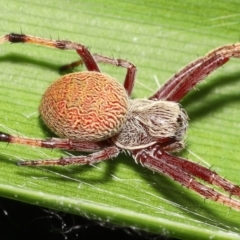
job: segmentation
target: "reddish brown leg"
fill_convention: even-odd
[[[216,49],[212,51],[205,56],[197,59],[186,66],[182,70],[176,74],[165,83],[159,91],[158,91],[152,96],[149,99],[163,100],[174,101],[178,102],[198,83],[202,80],[208,75],[216,69],[224,64],[231,58],[240,58],[240,43],[237,44],[227,45]]]
[[[235,195],[240,197],[240,187],[233,184],[225,179],[221,177],[215,172],[199,164],[177,156],[174,156],[164,151],[160,151],[160,147],[156,146],[154,146],[150,148],[150,150],[153,154],[155,158],[159,159],[160,158],[166,161],[167,163],[182,169],[182,171],[186,172],[213,185],[219,186],[220,187],[231,194],[231,195]]]
[[[180,183],[184,186],[191,189],[196,192],[200,194],[202,197],[213,200],[234,208],[240,210],[240,202],[237,201],[216,191],[213,189],[202,184],[195,179],[195,176],[211,184],[219,186],[232,195],[240,196],[240,188],[236,186],[230,182],[222,178],[213,171],[202,166],[196,163],[190,162],[188,160],[171,155],[165,152],[161,152],[160,148],[157,145],[148,149],[142,150],[135,150],[133,153],[137,161],[141,162],[142,165],[156,172],[158,172],[175,180]]]
[[[235,185],[229,181],[221,177],[215,172],[194,162],[190,162],[189,160],[175,156],[172,155],[166,152],[159,152],[157,153],[156,153],[155,157],[159,158],[161,156],[164,160],[168,162],[172,165],[178,167],[182,169],[182,171],[188,172],[188,173],[213,185],[219,186],[231,195],[234,195],[240,197],[240,187]]]
[[[19,144],[35,146],[47,148],[55,148],[67,150],[73,150],[89,152],[96,151],[96,152],[87,156],[82,156],[66,157],[59,159],[54,160],[52,159],[48,160],[44,160],[24,161],[18,163],[18,165],[31,166],[35,166],[58,165],[74,165],[93,164],[105,160],[110,159],[118,155],[121,151],[116,147],[110,145],[107,141],[95,142],[97,143],[91,142],[79,142],[75,140],[54,138],[46,139],[47,140],[12,136],[6,133],[0,132],[0,142],[5,142]]]
[[[82,156],[64,157],[59,159],[51,160],[53,159],[47,160],[40,160],[28,161],[24,161],[18,162],[18,165],[25,166],[50,166],[59,165],[63,166],[68,165],[77,165],[94,164],[104,160],[107,160],[117,156],[120,152],[120,151],[117,147],[113,146],[112,147],[108,147],[104,149],[94,153],[90,154],[87,156]]]
[[[85,46],[81,44],[63,40],[53,40],[36,37],[28,35],[11,33],[4,36],[0,37],[0,44],[5,43],[3,42],[20,43],[26,43],[45,46],[48,47],[57,48],[63,50],[76,50],[77,52],[80,56],[86,67],[89,71],[95,71],[100,72],[100,70],[95,60],[89,51]]]
[[[97,61],[95,62],[100,62],[109,64],[122,67],[127,69],[127,72],[124,83],[124,87],[129,95],[130,97],[134,86],[137,69],[135,65],[134,65],[130,62],[126,60],[120,59],[111,58],[103,56],[97,54],[93,54],[94,58]]]
[[[105,57],[97,54],[92,55],[89,51],[84,45],[64,40],[51,40],[33,36],[21,34],[10,33],[4,36],[0,37],[0,44],[5,42],[18,43],[27,43],[49,47],[56,48],[63,50],[74,50],[78,53],[82,60],[77,61],[70,64],[62,67],[61,70],[65,70],[71,67],[75,67],[83,63],[85,64],[86,68],[90,71],[96,71],[100,72],[100,68],[98,67],[97,62],[101,62],[127,68],[127,72],[124,83],[124,86],[129,96],[131,95],[132,90],[134,86],[135,77],[136,73],[136,67],[131,63],[125,60],[121,59],[117,59]]]
[[[76,140],[65,139],[57,138],[42,139],[38,139],[23,137],[14,136],[1,132],[0,133],[0,142],[4,142],[18,144],[34,146],[48,148],[56,148],[65,150],[69,150],[80,151],[89,152],[98,151],[106,147],[112,146],[106,141],[96,142],[80,142]]]

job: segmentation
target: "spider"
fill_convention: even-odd
[[[122,152],[129,152],[136,162],[149,169],[171,178],[205,198],[218,202],[240,211],[240,201],[230,198],[231,194],[240,198],[240,187],[221,177],[214,171],[189,160],[172,154],[178,152],[184,148],[186,131],[188,126],[188,116],[185,110],[178,103],[193,87],[213,71],[224,64],[232,57],[240,58],[240,43],[222,46],[195,60],[187,65],[172,77],[155,93],[147,99],[132,99],[131,95],[134,85],[137,67],[127,60],[111,58],[96,54],[92,54],[83,44],[60,40],[51,40],[23,34],[10,33],[0,38],[0,44],[5,42],[18,43],[28,43],[65,50],[75,50],[82,59],[62,67],[66,69],[82,64],[86,66],[87,71],[77,72],[64,75],[56,81],[47,89],[42,98],[39,109],[40,115],[45,123],[59,138],[36,139],[10,135],[0,131],[0,141],[3,142],[36,146],[47,148],[55,148],[69,150],[91,152],[86,156],[63,157],[59,159],[19,161],[17,165],[26,166],[46,166],[79,164],[77,165],[92,164],[115,157]],[[99,62],[105,63],[126,68],[127,72],[123,86],[116,80],[110,76],[101,72],[98,66]],[[223,194],[199,181],[203,180],[207,183],[222,188],[230,197]]]

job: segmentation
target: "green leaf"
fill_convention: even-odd
[[[82,1],[51,1],[44,3],[38,0],[26,1],[1,1],[1,35],[11,32],[23,33],[47,38],[71,40],[89,46],[92,52],[114,57],[128,59],[138,67],[138,76],[133,95],[135,99],[149,96],[176,71],[194,59],[221,45],[237,42],[239,38],[239,1],[169,1],[165,0],[137,1]],[[93,166],[75,166],[42,168],[18,167],[15,163],[21,159],[40,159],[57,158],[70,154],[62,151],[13,145],[1,143],[0,162],[0,195],[9,198],[118,224],[174,237],[186,239],[234,239],[240,239],[240,213],[212,201],[204,200],[190,190],[183,188],[175,182],[135,164],[132,158],[123,154],[116,158]],[[186,149],[181,155],[205,165],[210,166],[220,174],[235,183],[240,184],[240,163],[239,159],[240,131],[239,117],[240,113],[240,64],[238,59],[232,61],[207,78],[206,82],[198,86],[199,91],[193,91],[181,102],[189,114],[191,120]],[[7,43],[0,46],[0,70],[1,74],[0,85],[0,130],[13,134],[39,138],[52,137],[52,133],[44,126],[39,118],[37,109],[44,90],[56,79],[60,77],[58,67],[79,59],[75,52],[65,52],[58,50],[24,44],[11,44]],[[125,70],[110,66],[101,66],[102,70],[123,82]]]

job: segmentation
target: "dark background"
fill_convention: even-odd
[[[44,208],[20,202],[4,198],[0,198],[0,212],[1,226],[0,239],[6,239],[10,240],[15,239],[22,239],[26,240],[31,239],[37,240],[50,239],[52,240],[57,239],[65,239],[69,240],[80,239],[85,239],[83,240],[98,238],[119,240],[122,239],[126,240],[161,239],[161,240],[165,239],[174,240],[158,235],[116,226],[107,224],[102,222],[98,222],[74,215],[51,210]]]

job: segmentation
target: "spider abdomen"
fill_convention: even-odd
[[[186,111],[180,107],[179,103],[168,101],[156,101],[144,99],[137,99],[133,100],[129,100],[129,111],[127,119],[120,132],[116,135],[111,138],[118,147],[130,150],[141,149],[152,145],[158,143],[163,146],[163,149],[167,149],[173,151],[179,151],[184,145],[184,138],[188,125],[188,117]]]
[[[76,139],[80,141],[100,141],[110,137],[119,132],[126,119],[128,108],[128,96],[123,86],[111,77],[102,73],[96,72],[84,71],[65,75],[53,83],[46,91],[43,96],[39,109],[42,118],[46,125],[57,135],[64,138]]]

